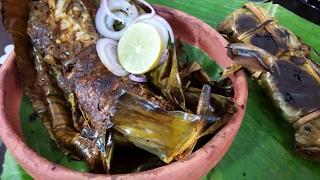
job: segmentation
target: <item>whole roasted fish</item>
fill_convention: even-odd
[[[226,119],[235,112],[235,106],[230,98],[217,94],[213,94],[215,88],[221,86],[208,78],[198,65],[189,66],[181,71],[175,52],[173,48],[165,64],[160,66],[149,74],[152,83],[146,84],[133,82],[125,77],[117,77],[105,68],[98,57],[95,48],[98,37],[93,21],[94,17],[95,7],[92,1],[70,0],[51,0],[29,1],[21,1],[18,8],[24,9],[22,16],[8,11],[4,19],[18,19],[21,26],[15,28],[5,21],[8,31],[12,33],[15,43],[19,70],[24,83],[26,93],[33,105],[35,111],[39,114],[51,137],[65,153],[76,159],[84,160],[93,172],[109,172],[111,167],[115,144],[119,144],[130,147],[133,145],[155,155],[164,162],[168,163],[186,156],[191,153],[199,138],[213,132],[224,124]],[[16,3],[11,0],[5,0],[4,4]],[[193,76],[199,74],[203,82]],[[228,89],[232,91],[232,86],[227,84]]]

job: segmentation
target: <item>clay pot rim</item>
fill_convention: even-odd
[[[71,179],[73,178],[77,179],[82,178],[88,179],[117,178],[122,179],[126,178],[135,179],[157,179],[160,177],[166,177],[174,175],[176,171],[183,171],[200,162],[212,161],[210,168],[207,164],[206,169],[205,168],[206,173],[219,162],[230,146],[241,125],[244,115],[248,92],[246,78],[244,72],[242,71],[237,72],[233,78],[232,76],[233,83],[238,83],[242,86],[234,90],[239,90],[240,96],[234,98],[239,106],[239,110],[227,124],[204,146],[187,157],[181,160],[172,163],[168,165],[146,171],[135,173],[114,175],[98,174],[78,172],[52,163],[39,155],[26,145],[23,140],[15,131],[11,125],[8,118],[5,107],[6,107],[5,102],[6,91],[4,87],[6,82],[5,79],[15,68],[15,54],[13,51],[8,57],[5,63],[0,70],[0,122],[1,128],[0,135],[9,150],[23,168],[32,175],[38,177],[50,177],[54,179],[64,177]],[[156,8],[161,11],[166,11],[170,14],[179,14],[179,16],[186,17],[195,23],[199,23],[203,27],[212,31],[221,43],[226,45],[227,44],[226,40],[208,25],[198,19],[178,10],[160,6]],[[227,66],[232,62],[228,58],[227,61],[216,61],[222,66]],[[21,87],[17,87],[20,88],[20,93],[16,99],[20,106],[21,96],[22,98]],[[200,171],[195,166],[195,177],[199,177]],[[221,153],[217,156],[213,155],[216,153]],[[33,161],[28,160],[29,158]]]

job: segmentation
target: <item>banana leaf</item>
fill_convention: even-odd
[[[245,118],[242,126],[234,142],[229,151],[218,165],[206,176],[202,179],[300,179],[319,179],[320,173],[319,163],[305,159],[295,154],[294,149],[293,131],[291,126],[282,119],[275,108],[271,106],[272,103],[266,98],[263,90],[253,81],[249,81],[249,99]],[[229,14],[234,10],[241,7],[247,1],[241,0],[190,1],[184,0],[170,2],[163,0],[151,0],[153,2],[173,7],[184,11],[190,14],[200,18],[212,26],[215,27]],[[320,37],[320,27],[296,15],[280,6],[269,3],[257,3],[268,10],[278,21],[282,25],[288,28],[301,38],[303,42],[311,46],[313,50],[312,59],[320,63],[320,58],[315,51],[320,51],[320,45],[318,41]]]
[[[191,153],[196,142],[205,129],[207,123],[205,118],[200,115],[196,115],[178,111],[166,111],[153,104],[134,95],[127,93],[123,93],[119,99],[117,105],[117,109],[114,120],[115,130],[119,132],[129,141],[138,147],[158,156],[163,162],[170,163],[173,159],[185,157]],[[211,92],[209,91],[209,96]]]
[[[169,163],[174,159],[179,159],[191,153],[199,137],[203,136],[204,129],[210,127],[210,130],[205,132],[205,134],[212,133],[225,123],[225,121],[220,121],[217,127],[212,123],[221,119],[227,120],[219,116],[223,116],[216,111],[223,112],[216,108],[210,107],[211,95],[211,86],[206,86],[204,93],[194,95],[191,100],[196,100],[200,99],[196,115],[180,112],[167,112],[148,102],[134,98],[129,100],[138,103],[127,109],[128,102],[123,103],[120,99],[119,109],[114,118],[115,129],[122,134],[125,139],[137,146],[156,155],[165,162]],[[59,78],[61,74],[59,70],[46,65],[42,60],[42,56],[37,52],[38,47],[35,47],[35,61],[32,61],[29,38],[27,34],[28,4],[29,1],[25,1],[16,8],[22,8],[21,14],[16,14],[9,8],[3,9],[6,29],[12,34],[16,47],[18,67],[22,73],[23,82],[25,82],[27,96],[31,96],[30,100],[33,104],[35,111],[43,121],[45,126],[49,130],[49,134],[54,141],[58,136],[66,138],[62,141],[57,141],[58,146],[67,154],[76,159],[82,159],[83,153],[78,153],[78,148],[74,148],[70,145],[73,140],[69,138],[68,134],[75,135],[80,137],[79,133],[75,134],[71,134],[75,129],[71,128],[66,131],[62,132],[60,124],[56,132],[48,119],[58,119],[63,127],[72,127],[72,120],[76,129],[79,126],[77,122],[68,115],[76,114],[75,107],[76,101],[72,94],[66,93],[71,107],[71,112],[62,101],[66,100],[61,90],[56,85],[49,72],[49,68],[53,70],[53,74]],[[168,69],[170,72],[168,81],[164,83],[171,92],[168,92],[169,97],[183,109],[187,111],[184,107],[185,100],[178,97],[184,97],[178,74],[178,60],[174,52],[172,56],[172,61],[167,61],[170,66]],[[96,166],[101,166],[96,157],[88,155],[85,159],[92,170]],[[140,133],[141,129],[145,129],[146,124],[150,125],[149,128],[153,133],[154,139],[150,138],[147,134]],[[4,0],[4,6],[7,7],[14,5],[15,1]],[[59,114],[60,110],[64,110],[62,120],[51,115]],[[165,121],[160,124],[165,126],[159,126],[159,120],[147,115],[149,113]],[[209,77],[202,72],[203,80],[209,83]],[[61,106],[51,106],[50,102],[56,102],[59,100]],[[49,149],[33,147],[36,151],[40,152]],[[43,89],[38,91],[34,84],[39,84]],[[201,72],[201,67],[198,65],[194,72]],[[175,134],[174,138],[166,139],[169,135]],[[233,102],[227,100],[222,103],[229,103],[233,106]],[[131,125],[132,120],[136,120],[136,126]],[[106,166],[108,171],[111,161],[108,161]],[[86,130],[81,132],[91,135],[91,133]],[[36,69],[38,74],[32,73],[32,69]],[[128,134],[126,129],[129,129],[134,133]],[[23,43],[28,44],[28,46],[19,46]],[[38,135],[38,131],[29,131]],[[174,127],[169,130],[163,127]],[[53,160],[47,157],[47,159],[55,162],[58,160]],[[24,128],[32,123],[27,123]],[[15,22],[18,26],[12,26]],[[174,75],[177,79],[171,79]],[[58,135],[58,130],[62,133]],[[45,19],[40,20],[45,22]],[[159,133],[162,136],[158,137]],[[218,103],[221,101],[214,101]],[[82,139],[79,143],[83,142]]]
[[[57,146],[53,140],[52,141],[46,129],[39,118],[34,112],[31,103],[25,95],[22,100],[20,111],[20,115],[22,130],[23,135],[28,145],[39,154],[44,157],[56,164],[59,164],[65,167],[75,170],[79,171],[88,172],[90,168],[83,162],[74,160],[65,155]],[[27,176],[23,169],[17,164],[12,156],[9,152],[6,152],[3,168],[4,170],[2,176],[1,174],[1,179],[9,179],[21,177],[20,180],[28,180],[33,178]],[[33,140],[37,138],[37,141]]]
[[[1,176],[1,179],[10,179],[13,177],[18,180],[32,180],[32,176],[31,178],[18,164],[14,159],[14,157],[8,152],[6,152],[5,155],[5,162],[7,163],[4,163],[4,170]]]
[[[212,100],[221,104],[227,104],[231,106],[234,106],[230,98],[234,95],[232,82],[228,78],[220,80],[219,76],[221,76],[221,68],[212,61],[204,67],[203,61],[199,61],[198,58],[204,57],[205,61],[210,62],[209,56],[202,56],[201,51],[193,54],[188,52],[194,52],[191,45],[181,42],[178,40],[173,48],[169,50],[169,54],[166,61],[148,74],[150,80],[153,85],[162,91],[165,97],[179,108],[187,112],[191,112],[196,113],[196,109],[201,92],[201,88],[205,85],[211,86],[212,96],[219,97],[219,101]],[[229,110],[229,113],[234,113],[236,109],[234,107],[233,112]],[[207,69],[201,67],[211,68],[211,70],[204,71]],[[225,112],[221,107],[218,111]],[[211,72],[211,78],[207,72]]]
[[[150,73],[150,79],[153,84],[159,89],[161,89],[162,93],[169,101],[179,107],[183,110],[187,112],[190,112],[190,110],[186,108],[185,103],[185,98],[183,92],[183,88],[181,82],[181,77],[179,76],[179,72],[178,65],[179,67],[175,45],[172,50],[169,50],[169,54],[166,61],[165,62]]]
[[[274,108],[270,106],[271,102],[266,98],[264,93],[256,82],[249,81],[249,100],[246,115],[242,126],[231,148],[220,163],[206,176],[202,179],[319,179],[320,173],[319,163],[306,160],[296,155],[293,151],[293,132],[292,127],[283,120]],[[246,1],[244,0],[181,0],[177,1],[157,0],[149,0],[149,2],[163,5],[179,9],[188,13],[201,19],[213,27],[215,27],[230,13],[234,10],[241,7]],[[307,21],[287,10],[277,5],[267,3],[261,5],[267,9],[273,14],[280,24],[288,28],[303,40],[307,44],[317,51],[320,51],[320,46],[319,42],[320,36],[320,27]],[[28,117],[31,113],[22,110],[30,108],[30,103],[24,103],[21,108],[21,117]],[[19,168],[10,168],[10,171],[21,175]],[[313,50],[313,59],[320,62],[320,58]],[[187,53],[195,54],[200,51],[191,48]],[[5,164],[11,163],[14,160],[8,159]],[[213,69],[208,68],[209,71]]]

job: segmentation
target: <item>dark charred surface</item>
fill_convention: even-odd
[[[40,58],[30,60],[31,64],[37,62],[42,66],[34,65],[28,69],[36,74],[37,84],[31,84],[41,90],[41,104],[36,106],[52,111],[43,111],[45,115],[41,116],[51,136],[57,143],[62,150],[73,158],[86,161],[92,172],[100,173],[105,172],[117,173],[138,172],[150,169],[164,165],[162,157],[153,155],[154,151],[147,152],[141,149],[149,151],[152,144],[149,134],[142,138],[144,147],[137,148],[130,143],[129,136],[123,138],[129,147],[113,149],[113,145],[119,143],[118,139],[114,139],[114,131],[122,125],[117,122],[117,112],[123,110],[123,117],[119,119],[124,123],[123,128],[130,127],[135,127],[137,120],[145,121],[140,127],[136,126],[138,130],[144,131],[153,126],[145,125],[152,121],[156,130],[154,134],[159,135],[158,139],[163,140],[164,144],[159,140],[160,148],[163,144],[169,147],[157,149],[167,149],[171,152],[174,148],[180,151],[179,147],[184,147],[178,142],[197,141],[202,131],[209,121],[214,130],[214,122],[222,119],[224,112],[232,114],[236,111],[225,108],[226,104],[235,107],[234,103],[224,97],[212,98],[211,114],[205,113],[206,117],[211,115],[206,122],[197,115],[174,110],[181,110],[173,104],[168,102],[161,93],[161,88],[147,84],[133,82],[125,77],[118,77],[109,72],[101,62],[96,52],[95,45],[99,36],[94,27],[94,16],[96,8],[89,0],[59,1],[68,4],[60,11],[56,11],[55,1],[42,0],[38,1],[32,1],[27,32],[33,46],[29,45]],[[122,99],[118,96],[125,93],[141,99],[140,107],[131,107],[138,109],[135,114],[128,111],[131,103],[123,103],[122,109],[119,104]],[[233,96],[233,87],[227,81],[213,84],[217,92],[225,93],[229,96]],[[170,157],[166,163],[170,163],[174,158],[181,158],[191,152],[191,147],[177,157]],[[208,79],[200,74],[195,74],[194,79],[208,83]],[[197,97],[191,96],[192,102],[191,106],[196,107],[200,104]],[[163,136],[162,131],[172,128],[172,131]],[[193,127],[197,128],[197,134],[191,137]],[[112,170],[109,165],[113,151],[115,151],[112,162]],[[180,138],[181,131],[185,133],[184,140],[174,138]],[[52,87],[48,98],[48,82]],[[158,118],[149,111],[157,111]],[[133,117],[127,123],[124,119],[129,117]],[[78,25],[82,25],[80,29],[74,28]],[[189,121],[193,118],[200,122]],[[194,142],[189,142],[193,149]],[[170,120],[171,125],[164,121]],[[150,109],[151,105],[157,109]],[[156,128],[162,126],[166,128]],[[138,131],[137,135],[142,134]],[[199,123],[194,126],[193,123]]]
[[[275,55],[278,53],[278,48],[277,44],[270,34],[266,32],[264,33],[254,34],[251,38],[250,40],[252,44],[267,51],[272,54]]]
[[[318,82],[305,70],[288,61],[284,60],[280,60],[276,62],[281,73],[274,73],[273,75],[280,92],[287,103],[291,106],[295,108],[300,109],[304,112],[308,113],[320,107],[320,87]],[[274,66],[274,72],[278,72],[277,71]]]
[[[286,29],[278,27],[280,28],[277,29],[277,33],[279,33],[280,37],[285,40],[289,40],[290,38],[290,34]]]
[[[92,3],[92,0],[84,0],[81,2],[83,2],[89,12],[90,15],[93,21],[95,20],[95,16],[98,8],[100,4],[99,3],[98,1],[94,1],[98,4]]]
[[[99,36],[93,26],[87,26],[87,32],[91,32],[89,33],[90,39],[81,41],[76,39],[76,34],[70,34],[69,29],[65,30],[61,30],[60,24],[56,20],[53,14],[53,10],[51,10],[46,1],[43,0],[39,1],[33,1],[30,5],[30,14],[28,32],[34,46],[39,51],[43,53],[52,55],[56,59],[63,60],[74,57],[80,53],[83,48],[86,48],[88,44],[86,42],[95,40],[93,39]],[[77,7],[81,10],[84,10],[80,3],[76,1],[70,3],[68,8]],[[71,18],[78,19],[84,18],[79,14],[74,13]],[[89,22],[82,22],[78,21],[79,24]],[[72,41],[74,43],[69,43]]]
[[[222,95],[228,97],[233,97],[234,95],[234,90],[232,82],[229,78],[227,78],[223,80],[215,83],[213,86],[213,91],[214,93]]]
[[[130,173],[139,172],[151,169],[165,165],[158,157],[134,146],[124,146],[117,144],[116,144],[114,153],[114,157],[111,163],[111,168],[112,166],[111,173],[114,174],[119,174]]]
[[[297,65],[302,65],[306,62],[306,58],[302,57],[299,57],[293,56],[291,58],[290,56],[290,61]]]
[[[52,28],[56,26],[55,22],[52,18],[49,6],[45,1],[35,1],[30,4],[30,9],[31,9],[30,13],[29,26],[27,30],[30,37],[32,41],[33,46],[41,53],[46,54],[52,54],[56,58],[63,59],[69,57],[70,50],[72,48],[65,44],[55,44],[56,36],[58,33],[56,28]]]
[[[93,120],[99,122],[108,119],[111,114],[108,108],[105,108],[111,103],[113,98],[117,92],[117,85],[119,87],[120,79],[116,77],[110,72],[101,65],[97,56],[94,51],[81,58],[77,59],[76,63],[73,70],[70,75],[67,79],[70,89],[74,91],[78,102],[86,112]]]
[[[57,103],[68,110],[67,118],[56,119],[58,118],[47,119],[49,126],[47,127],[49,134],[57,123],[64,122],[68,129],[63,133],[59,130],[53,135],[57,142],[64,142],[69,146],[64,146],[63,150],[75,158],[85,160],[89,165],[93,172],[102,172],[102,162],[105,162],[103,153],[106,153],[106,131],[113,126],[112,120],[116,106],[115,102],[121,92],[126,91],[136,95],[155,104],[164,109],[170,110],[174,110],[173,106],[160,96],[155,96],[149,86],[130,81],[129,79],[115,76],[102,64],[96,52],[95,44],[96,40],[91,38],[98,37],[94,25],[90,20],[84,21],[81,15],[75,15],[70,21],[81,22],[85,29],[80,29],[89,35],[77,40],[76,32],[65,31],[59,30],[59,22],[52,15],[53,10],[49,8],[47,1],[36,1],[31,3],[31,10],[28,27],[27,31],[36,53],[37,51],[43,59],[39,59],[47,69],[44,76],[38,73],[37,78],[41,80],[39,85],[41,90],[45,87],[47,82],[52,82],[57,90],[63,92],[58,97],[64,100],[60,102],[52,102],[53,106]],[[72,9],[75,5],[81,9],[85,9],[78,0],[69,4],[67,8]],[[69,97],[70,93],[74,97],[70,101]],[[69,41],[63,42],[62,37]],[[94,13],[93,6],[90,13]],[[132,159],[137,159],[133,154]],[[49,79],[42,79],[47,76]],[[59,112],[53,115],[59,115]]]
[[[50,50],[52,46],[52,42],[54,38],[53,31],[46,23],[47,22],[47,18],[50,14],[50,10],[46,3],[42,2],[39,2],[33,3],[30,5],[31,9],[30,20],[31,23],[28,29],[28,33],[30,37],[32,40],[33,46],[38,49],[41,53],[45,53],[43,52],[46,51]]]
[[[54,20],[50,16],[50,10],[47,3],[44,1],[38,1],[31,4],[32,10],[30,16],[28,32],[33,44],[35,48],[40,50],[45,56],[49,54],[53,56],[57,64],[55,65],[56,71],[61,71],[59,76],[57,76],[59,87],[65,92],[70,92],[75,93],[79,108],[81,108],[92,122],[91,124],[95,127],[95,122],[99,124],[104,121],[109,120],[112,115],[113,102],[115,97],[122,89],[142,96],[167,109],[173,108],[164,100],[159,100],[156,98],[151,98],[154,96],[146,86],[142,85],[141,86],[130,81],[114,75],[106,69],[97,56],[94,44],[88,47],[84,47],[76,41],[73,43],[56,43],[56,37],[64,33],[55,29]],[[93,28],[91,33],[96,33]]]
[[[235,22],[237,32],[240,34],[244,33],[259,25],[259,21],[254,17],[250,14],[243,14],[239,15],[239,16]]]
[[[319,118],[320,96],[319,66],[310,59],[310,48],[288,29],[280,25],[272,19],[262,7],[258,7],[251,3],[247,3],[244,8],[234,12],[223,21],[220,26],[220,32],[228,36],[230,43],[243,43],[229,52],[234,53],[239,55],[234,57],[235,64],[249,70],[253,78],[258,80],[261,86],[266,87],[266,93],[269,94],[276,106],[281,110],[281,114],[288,122],[292,123],[296,131],[295,138],[297,151],[311,156],[314,154],[319,155],[319,142],[320,136],[319,129]],[[245,46],[250,47],[249,49],[260,48],[254,55],[246,54],[242,55],[238,52]],[[258,27],[252,29],[253,23],[252,17],[248,17],[248,14],[259,19],[259,23]],[[261,61],[255,57],[262,57],[265,63],[271,65],[270,69],[261,67]]]
[[[270,33],[269,33],[262,27],[261,26],[261,30],[257,29],[255,33],[250,37],[250,43],[265,50],[274,55],[276,55],[277,54],[279,50],[276,42],[273,38]],[[236,31],[238,35],[248,32],[253,29],[258,27],[261,23],[260,22],[256,17],[251,14],[239,14],[235,22]],[[283,36],[283,38],[286,38],[290,35],[287,31],[283,30],[284,31],[279,31]]]

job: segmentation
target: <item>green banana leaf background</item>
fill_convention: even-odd
[[[294,149],[293,129],[278,113],[257,83],[253,81],[248,76],[249,94],[248,104],[245,117],[240,130],[230,149],[219,164],[206,175],[202,179],[307,179],[320,179],[320,169],[319,162],[315,162],[302,158],[295,154]],[[24,98],[21,106],[21,110],[20,114],[25,138],[28,144],[40,154],[54,162],[73,169],[87,172],[87,168],[83,162],[74,161],[63,155],[51,141],[48,137],[47,132],[36,117],[32,116],[32,109],[28,100]],[[244,5],[245,0],[148,0],[152,3],[168,6],[181,10],[199,18],[210,25],[215,28],[224,18],[234,10]],[[258,3],[262,6],[284,26],[291,30],[313,49],[312,54],[313,59],[320,63],[320,58],[315,51],[320,50],[320,27],[299,17],[280,6],[269,3]],[[31,179],[15,161],[8,152],[5,157],[4,171],[0,179]],[[198,50],[194,48],[187,47],[189,56],[199,57],[201,65],[212,67],[205,67],[206,70],[217,70],[214,65],[206,62],[211,60]],[[38,137],[37,141],[32,141],[33,137]]]

